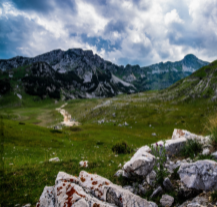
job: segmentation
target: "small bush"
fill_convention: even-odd
[[[176,168],[175,168],[173,173],[171,175],[171,179],[174,180],[178,180],[179,178],[179,174],[178,173],[179,167],[178,167]]]
[[[182,149],[180,153],[181,153],[182,156],[186,157],[190,157],[192,159],[198,154],[201,152],[202,152],[202,144],[198,142],[199,141],[193,139],[189,139],[189,141],[188,139],[185,145]]]
[[[25,123],[23,122],[19,122],[19,125],[25,125]]]
[[[103,145],[104,143],[105,142],[98,141],[97,140],[96,145]]]
[[[209,154],[210,155],[205,155],[201,154],[198,156],[198,160],[204,160],[209,159],[207,160],[212,160],[216,161],[213,157],[213,156]]]
[[[167,154],[165,146],[165,142],[164,141],[164,145],[158,145],[156,142],[156,146],[151,145],[151,150],[154,156],[156,157],[155,164],[153,168],[155,170],[156,174],[156,179],[155,184],[159,184],[162,185],[164,180],[169,174],[167,168],[165,166],[167,159]]]
[[[112,148],[112,151],[118,154],[125,154],[130,153],[134,150],[129,146],[128,145],[127,143],[123,141],[124,142],[119,142],[115,144]]]
[[[51,133],[57,133],[61,134],[62,132],[62,131],[55,129],[50,130]]]
[[[210,135],[210,140],[211,144],[216,151],[217,149],[217,128],[213,128],[215,129],[212,129],[211,136]]]
[[[213,202],[216,202],[217,200],[217,190],[213,191],[211,194],[211,198]]]
[[[70,127],[70,131],[76,132],[81,131],[81,128],[76,126],[72,126],[74,127]]]

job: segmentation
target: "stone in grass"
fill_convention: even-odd
[[[153,169],[146,177],[146,180],[149,185],[153,186],[156,180],[156,173]]]
[[[121,177],[119,176],[123,175],[123,170],[118,170],[114,175],[114,177]]]
[[[57,157],[49,159],[49,162],[59,162],[61,160]]]
[[[150,197],[151,198],[155,197],[162,194],[163,192],[163,190],[161,186],[157,187],[159,188],[156,188]]]
[[[171,207],[174,201],[174,198],[171,196],[165,194],[165,196],[164,194],[160,200],[161,205],[165,207]]]
[[[173,190],[173,186],[169,178],[165,178],[163,182],[163,185],[166,190],[169,191]]]
[[[87,168],[88,166],[88,161],[80,161],[79,163],[80,167],[82,167]]]
[[[212,157],[216,160],[217,160],[217,150],[216,152],[212,153]]]
[[[32,204],[27,204],[22,207],[30,207],[31,205]]]
[[[209,155],[210,154],[210,150],[208,148],[204,148],[206,149],[203,149],[202,154],[205,155]]]

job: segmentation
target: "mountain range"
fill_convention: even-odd
[[[0,59],[0,72],[1,70],[0,82],[1,88],[0,93],[3,94],[16,88],[19,88],[28,94],[38,96],[42,98],[49,96],[49,97],[58,99],[62,96],[66,99],[102,97],[109,97],[124,93],[134,93],[140,91],[164,89],[181,79],[188,76],[200,68],[209,64],[208,62],[200,60],[195,56],[191,54],[185,56],[183,60],[175,62],[160,63],[144,67],[140,67],[139,65],[133,65],[119,66],[103,59],[99,56],[90,50],[72,49],[65,51],[59,49],[31,58],[19,56],[6,60]]]

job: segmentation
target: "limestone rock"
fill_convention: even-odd
[[[165,178],[164,182],[163,180],[163,185],[166,190],[169,191],[173,190],[173,186],[169,178]]]
[[[56,183],[54,187],[45,187],[43,192],[36,206],[39,207],[54,207],[58,206],[63,207],[63,206],[78,207],[98,207],[96,206],[105,207],[116,207],[114,206],[123,207],[141,207],[139,206],[148,207],[157,207],[157,205],[142,198],[119,186],[115,185],[105,178],[100,176],[81,171],[78,179],[75,177],[70,175],[63,172],[59,172],[56,179]]]
[[[157,205],[156,204],[152,202],[148,202],[148,201],[136,195],[135,195],[129,191],[124,189],[119,186],[112,184],[111,185],[105,186],[106,194],[106,201],[109,203],[114,204],[121,207],[123,206],[126,207],[133,207],[131,206],[137,207],[141,207],[139,206],[146,207],[157,207]]]
[[[64,172],[59,172],[55,181],[56,186],[59,182],[64,182],[68,181],[66,182],[71,182],[77,184],[79,183],[79,179],[76,177],[68,174]]]
[[[88,166],[88,161],[80,161],[79,163],[80,167],[82,167],[87,168]]]
[[[149,185],[153,186],[155,182],[156,177],[156,173],[153,169],[146,177],[146,180]]]
[[[54,187],[48,187],[46,186],[43,191],[37,204],[36,203],[36,207],[54,207],[55,205],[55,200]]]
[[[84,171],[81,171],[79,175],[79,185],[85,189],[90,193],[96,197],[102,200],[106,200],[106,194],[105,196],[104,186],[109,185],[112,183],[107,179],[95,174],[90,174]]]
[[[132,186],[128,185],[129,186],[123,186],[123,189],[128,190],[132,193],[134,193],[134,188]]]
[[[187,207],[185,206],[190,207],[194,207],[196,206],[203,207],[207,206],[205,207],[209,207],[210,204],[207,198],[202,196],[203,197],[198,196],[196,197],[192,200],[189,200],[185,202],[181,205],[178,207]]]
[[[165,144],[165,148],[168,155],[168,156],[172,156],[175,155],[180,152],[180,151],[184,146],[187,140],[186,138],[178,138],[180,139],[176,139],[166,140]],[[164,146],[164,142],[162,141],[158,141],[157,144],[158,146]],[[156,144],[152,144],[152,145],[156,150]],[[162,149],[159,147],[157,148],[160,149],[160,153]]]
[[[121,177],[119,176],[123,175],[123,170],[118,170],[114,175],[114,177]]]
[[[173,206],[172,205],[174,201],[174,198],[168,195],[163,195],[161,199],[160,200],[161,205],[167,207]]]
[[[144,177],[149,174],[152,170],[154,166],[155,161],[155,157],[149,153],[147,152],[151,149],[147,146],[140,148],[134,155],[131,159],[131,160],[126,163],[125,164],[123,168],[124,171],[123,176],[130,178],[135,177]]]
[[[217,160],[217,151],[211,154],[214,159]]]
[[[163,190],[161,186],[157,187],[159,188],[156,188],[150,197],[151,198],[155,197],[163,193]]]
[[[210,154],[210,150],[208,148],[204,148],[206,149],[203,149],[202,154],[205,155],[209,155]]]
[[[57,157],[49,159],[49,162],[59,162],[61,160]]]
[[[193,188],[195,189],[208,191],[217,189],[217,163],[213,161],[209,160],[201,160],[194,163],[186,164],[182,164],[178,172],[182,182],[189,188]]]
[[[205,137],[203,136],[194,134],[186,130],[178,129],[174,129],[173,136],[172,134],[172,139],[174,140],[182,138],[189,139],[196,139],[203,144],[207,143],[209,142],[209,138],[211,137],[207,136]]]

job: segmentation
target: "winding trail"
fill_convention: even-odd
[[[64,109],[63,108],[68,104],[67,103],[63,104],[60,108],[56,108],[57,111],[61,113],[61,115],[64,117],[64,121],[60,123],[66,126],[78,126],[79,124],[79,122],[77,122],[71,119],[71,115]]]

